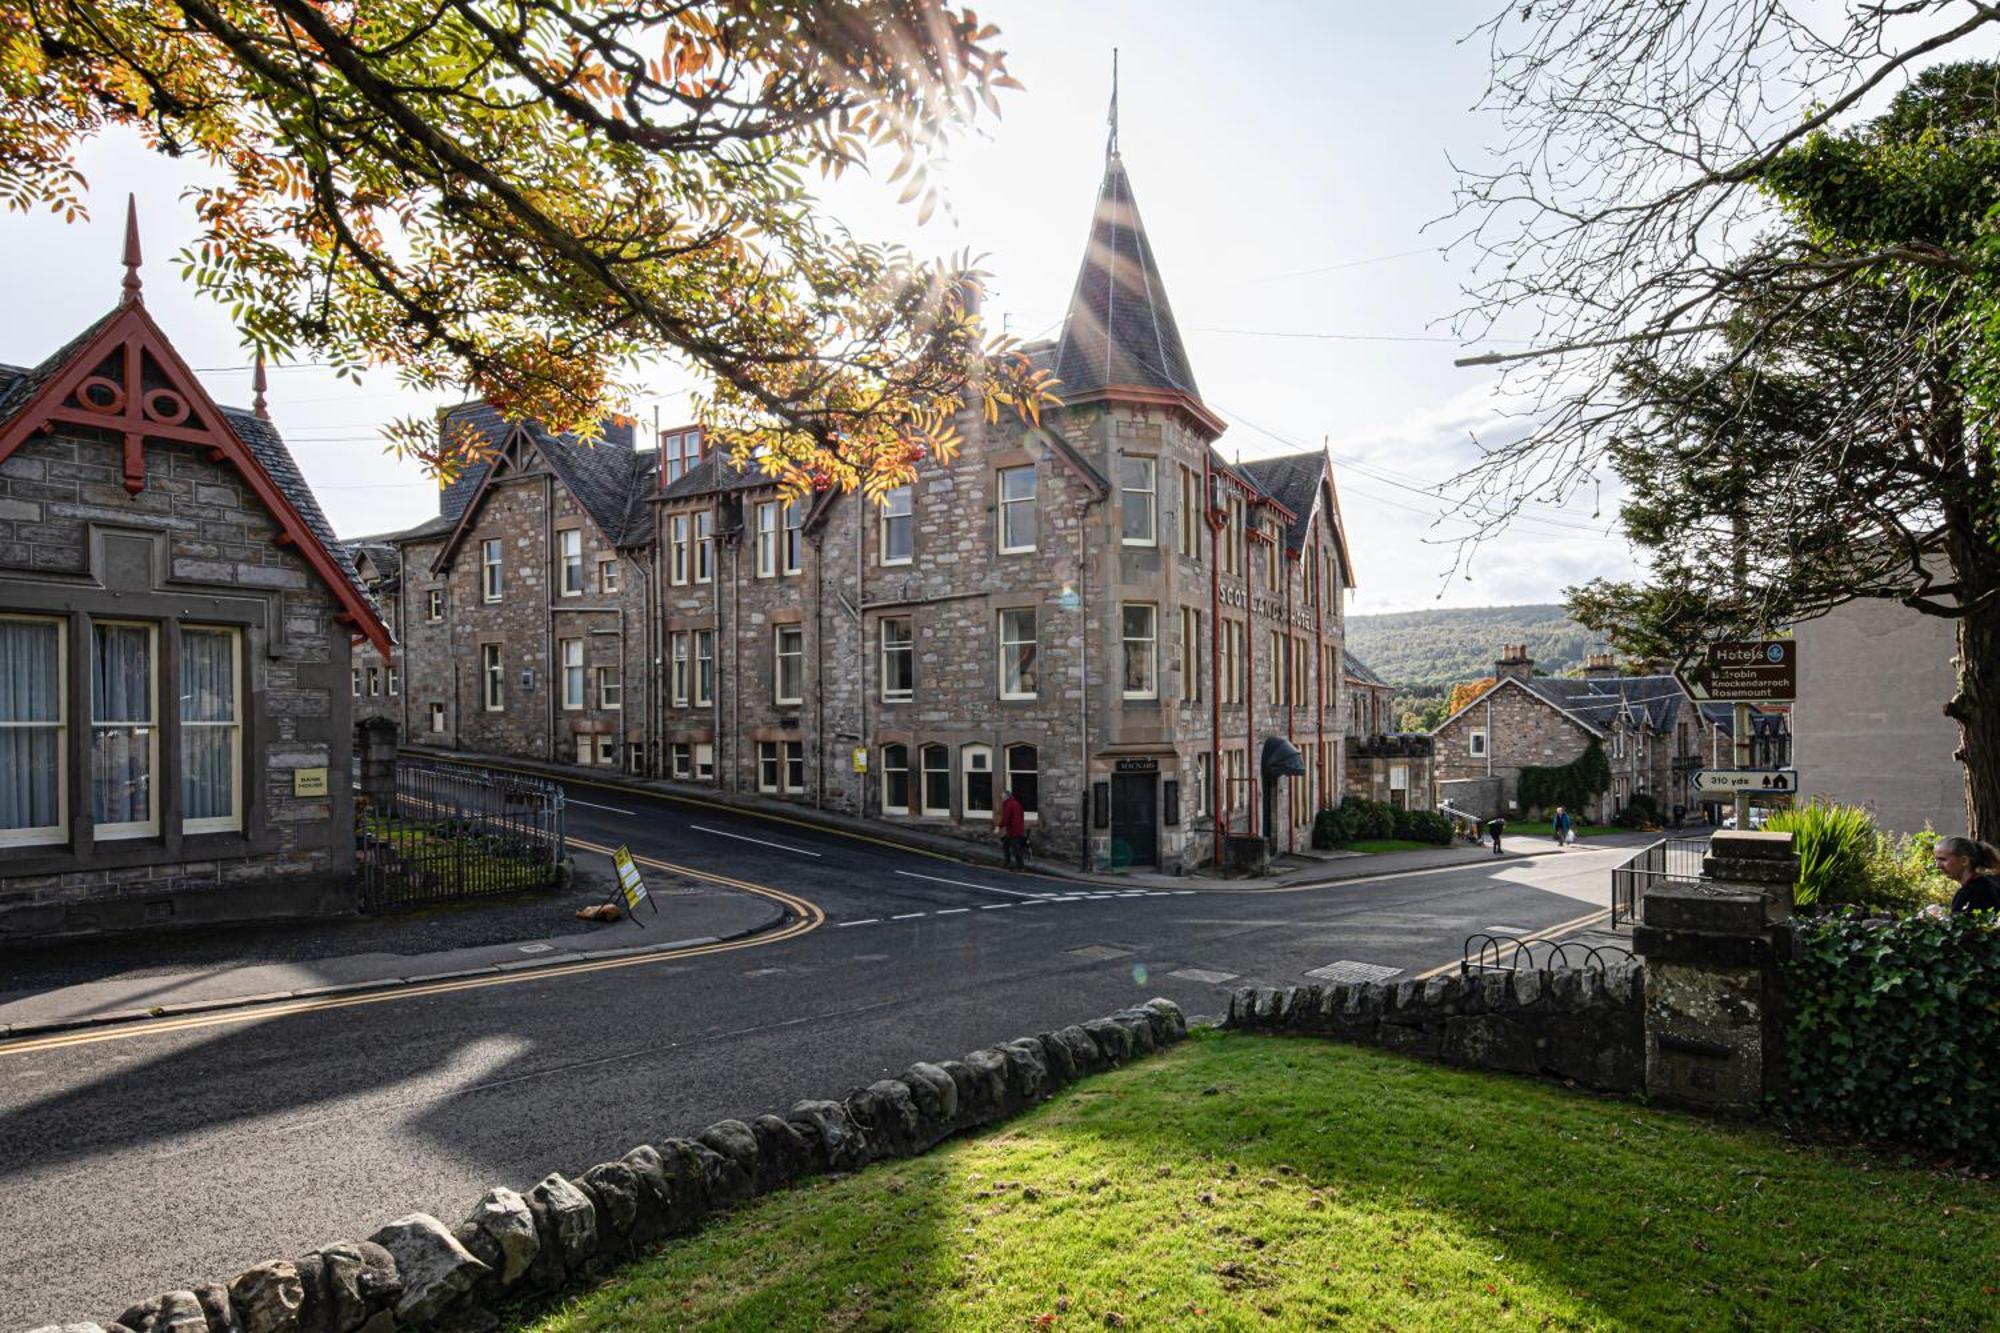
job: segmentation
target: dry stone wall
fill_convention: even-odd
[[[1589,969],[1498,971],[1434,976],[1428,979],[1283,988],[1245,988],[1234,993],[1225,1026],[1246,1031],[1336,1038],[1454,1065],[1565,1079],[1603,1091],[1632,1092],[1643,1089],[1645,1076],[1643,968],[1629,965],[1601,972]]]
[[[716,1122],[694,1137],[642,1145],[571,1180],[552,1173],[524,1193],[496,1185],[453,1227],[421,1213],[397,1218],[363,1241],[340,1241],[298,1258],[261,1263],[225,1283],[199,1284],[134,1304],[111,1322],[45,1326],[34,1333],[389,1333],[396,1328],[490,1328],[499,1305],[541,1297],[589,1277],[661,1240],[691,1232],[709,1216],[813,1175],[856,1171],[872,1162],[917,1155],[959,1132],[994,1124],[1045,1100],[1067,1082],[1127,1063],[1186,1037],[1186,1018],[1172,1001],[1159,999],[1099,1019],[973,1051],[960,1060],[913,1064],[901,1078],[878,1080],[837,1100],[801,1100],[785,1114]]]

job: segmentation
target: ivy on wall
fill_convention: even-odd
[[[1523,810],[1546,809],[1563,806],[1576,810],[1587,806],[1610,787],[1611,776],[1609,764],[1598,741],[1592,738],[1583,753],[1569,763],[1558,766],[1528,766],[1521,769],[1518,786],[1518,800]]]

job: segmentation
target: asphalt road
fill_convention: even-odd
[[[1311,970],[1346,961],[1417,972],[1454,960],[1473,931],[1533,932],[1577,919],[1601,904],[1617,849],[1505,860],[1288,892],[1160,891],[1129,893],[974,867],[719,809],[574,785],[571,836],[779,889],[815,903],[827,919],[809,932],[757,947],[561,976],[516,976],[438,994],[390,998],[189,1030],[119,1029],[113,1039],[0,1051],[0,1333],[54,1321],[113,1317],[132,1301],[368,1231],[412,1209],[455,1222],[490,1183],[527,1186],[551,1169],[571,1174],[646,1141],[844,1091],[907,1067],[1166,994],[1193,1015],[1219,1013],[1234,985],[1300,983]]]

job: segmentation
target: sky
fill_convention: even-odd
[[[1447,325],[1468,274],[1464,262],[1442,254],[1455,179],[1451,158],[1475,157],[1499,127],[1473,108],[1487,77],[1483,45],[1459,40],[1490,12],[1492,0],[1382,5],[1353,0],[1216,6],[1203,0],[990,0],[981,6],[1025,91],[1003,95],[1001,118],[984,117],[930,169],[945,197],[926,225],[881,182],[853,177],[825,196],[825,206],[862,236],[900,241],[927,255],[971,251],[993,275],[984,311],[1023,339],[1054,335],[1078,271],[1103,164],[1113,47],[1119,49],[1120,147],[1204,401],[1230,424],[1218,447],[1231,459],[1331,447],[1358,580],[1351,613],[1556,601],[1568,584],[1632,572],[1631,552],[1615,528],[1615,497],[1586,492],[1565,509],[1539,508],[1461,565],[1463,523],[1439,522],[1438,488],[1477,456],[1477,441],[1509,431],[1494,371],[1454,368],[1460,348]],[[170,261],[197,233],[185,189],[197,178],[190,166],[147,153],[134,138],[104,138],[79,159],[92,188],[88,223],[0,213],[9,298],[0,304],[0,363],[35,364],[117,300],[124,194],[138,195],[148,307],[219,402],[247,404],[250,368],[225,310],[195,295]],[[270,410],[338,532],[352,536],[410,526],[436,513],[436,486],[416,465],[384,454],[380,428],[395,417],[430,413],[439,400],[402,392],[391,372],[370,373],[359,387],[308,366],[273,368]],[[664,364],[650,379],[634,414],[672,426],[687,416],[688,375]]]

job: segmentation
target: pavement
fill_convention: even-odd
[[[1619,846],[1496,858],[1478,849],[1423,867],[1366,858],[1377,874],[1245,892],[1243,882],[1168,878],[1165,884],[1003,871],[882,839],[677,797],[570,781],[570,837],[587,848],[629,844],[649,878],[678,876],[784,907],[784,921],[743,936],[646,954],[587,957],[385,989],[332,993],[0,1040],[0,1333],[45,1323],[113,1317],[134,1300],[372,1231],[386,1220],[419,1209],[454,1223],[491,1184],[525,1187],[552,1170],[575,1173],[644,1142],[846,1091],[908,1067],[1166,995],[1194,1016],[1220,1014],[1234,986],[1302,984],[1331,968],[1397,978],[1458,966],[1468,937],[1560,938],[1601,922]],[[415,929],[451,949],[517,948],[522,941],[465,938],[427,919]],[[324,958],[270,957],[248,964],[326,971],[352,950]],[[718,932],[674,927],[666,944]],[[62,989],[117,980],[116,974],[74,979]]]

